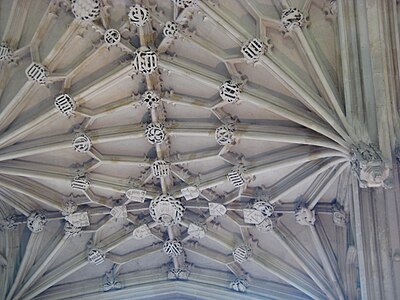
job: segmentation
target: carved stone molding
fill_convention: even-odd
[[[93,21],[97,19],[99,17],[100,13],[100,1],[98,0],[72,0],[71,7],[72,13],[74,14],[75,18],[86,21]]]
[[[184,210],[185,210],[180,201],[169,195],[164,194],[157,197],[150,202],[149,208],[150,214],[153,220],[166,226],[177,224],[179,223],[183,215]]]
[[[169,176],[170,172],[170,167],[169,163],[163,160],[156,160],[152,165],[152,170],[153,176],[157,177],[158,178],[165,177]]]
[[[210,202],[209,205],[209,212],[211,216],[221,216],[225,215],[225,214],[227,210],[225,206],[221,204],[217,203]]]
[[[74,201],[70,200],[65,200],[63,204],[61,210],[62,215],[65,216],[72,214],[76,212],[78,208],[77,204]]]
[[[376,187],[390,187],[388,180],[390,169],[387,163],[383,158],[381,153],[377,147],[372,144],[368,145],[364,143],[359,144],[354,146],[351,153],[351,163],[353,172],[359,180],[359,184],[361,188]]]
[[[173,1],[179,8],[183,8],[188,7],[195,5],[195,4],[197,0],[173,0]]]
[[[281,20],[283,29],[287,32],[292,30],[296,28],[300,28],[304,26],[306,22],[304,15],[299,9],[295,8],[289,8],[282,11]]]
[[[242,245],[235,248],[232,253],[233,257],[236,262],[241,264],[242,263],[249,259],[252,255],[252,249],[249,245],[245,244],[246,245]]]
[[[179,256],[183,254],[183,248],[182,243],[176,240],[169,240],[165,242],[163,246],[163,250],[165,254],[171,257],[174,257]]]
[[[170,280],[188,280],[189,278],[190,273],[188,269],[189,268],[172,268],[168,270],[168,273],[167,278]]]
[[[27,226],[31,232],[36,233],[37,233],[41,232],[44,228],[48,221],[47,217],[43,213],[39,211],[34,211],[36,212],[31,213],[28,218],[27,221]]]
[[[146,91],[142,96],[142,103],[149,109],[156,108],[160,103],[160,98],[156,91]]]
[[[140,240],[148,237],[151,236],[151,232],[147,224],[144,224],[134,229],[132,233],[134,238],[138,240]]]
[[[189,223],[188,232],[189,236],[196,239],[200,239],[204,237],[205,237],[206,233],[205,230],[205,226],[204,226],[200,224],[191,223],[190,225]]]
[[[71,183],[72,190],[73,189],[84,191],[88,189],[90,184],[90,183],[86,175],[78,175],[74,177]]]
[[[83,228],[75,226],[72,224],[68,222],[65,222],[64,227],[64,234],[68,237],[70,237],[79,236]]]
[[[66,94],[59,94],[55,99],[54,105],[60,113],[68,117],[74,114],[74,113],[76,109],[76,105],[74,100],[70,95]]]
[[[273,230],[275,225],[275,220],[270,218],[266,218],[260,223],[255,225],[257,230],[258,230],[263,233],[269,232]]]
[[[92,147],[92,143],[90,137],[84,133],[78,133],[74,138],[72,142],[73,147],[76,152],[84,153],[88,152],[91,148]]]
[[[105,42],[109,47],[117,45],[120,41],[121,40],[121,36],[118,30],[114,29],[108,29],[104,34],[104,40]]]
[[[262,41],[259,40],[255,38],[246,43],[242,46],[241,51],[246,61],[250,63],[254,63],[258,62],[261,56],[265,53],[267,49]]]
[[[66,216],[65,215],[65,220],[72,224],[74,226],[79,228],[89,226],[90,224],[89,216],[87,212],[78,212],[70,214]]]
[[[234,126],[229,124],[227,125],[222,125],[215,130],[215,136],[216,140],[219,145],[226,145],[233,144],[235,140],[234,137]]]
[[[235,280],[230,283],[230,288],[235,291],[238,292],[246,292],[246,291],[249,286],[249,284],[247,280],[243,278],[236,278]]]
[[[93,264],[98,265],[103,263],[105,259],[105,254],[102,250],[95,248],[93,248],[89,250],[88,255],[88,261]]]
[[[138,4],[137,4],[134,6],[130,7],[130,11],[128,15],[129,17],[130,22],[136,26],[144,26],[148,21],[150,17],[150,14],[148,9]]]
[[[326,0],[326,2],[323,9],[325,14],[327,18],[332,18],[336,16],[337,16],[338,10],[337,4],[337,0]]]
[[[185,200],[190,201],[188,200],[193,200],[199,197],[200,195],[200,190],[195,186],[188,186],[188,187],[181,189],[181,192],[185,199]]]
[[[178,34],[178,25],[174,22],[168,21],[167,23],[166,21],[164,28],[163,27],[163,32],[164,36],[174,38],[172,37],[176,37]]]
[[[163,143],[166,138],[166,135],[165,128],[164,124],[158,123],[151,123],[149,124],[148,124],[145,130],[145,135],[148,140],[151,144],[159,144]]]
[[[17,228],[16,219],[17,218],[13,215],[10,215],[4,218],[0,218],[0,230],[13,230]]]
[[[133,189],[128,189],[125,194],[128,199],[129,200],[131,201],[143,203],[145,201],[145,197],[147,193],[145,190],[137,189],[131,188]]]
[[[229,182],[235,187],[239,187],[243,186],[246,182],[246,173],[247,169],[245,166],[241,165],[237,165],[228,173],[227,177]]]
[[[348,221],[348,218],[345,211],[344,212],[343,207],[336,203],[333,207],[333,220],[334,224],[341,227],[345,227]]]
[[[103,291],[106,292],[113,290],[118,290],[123,288],[123,285],[121,281],[119,281],[118,277],[115,271],[115,267],[114,266],[111,270],[105,273],[103,281]]]
[[[36,83],[45,84],[46,82],[46,80],[49,74],[47,68],[39,63],[33,62],[32,63],[26,70],[25,73],[28,79],[28,80],[38,82]]]
[[[241,90],[241,85],[235,81],[233,80],[227,80],[220,86],[219,93],[222,99],[228,103],[233,103],[238,101],[240,96]]]
[[[154,51],[148,50],[140,50],[135,52],[135,54],[134,58],[132,62],[132,66],[135,73],[140,73],[146,75],[153,73],[158,67],[158,56]]]
[[[315,218],[315,211],[313,210],[311,210],[305,207],[298,207],[300,208],[296,209],[295,215],[296,221],[299,224],[305,226],[314,225],[316,219]]]
[[[270,203],[267,201],[262,200],[258,200],[254,202],[253,207],[255,209],[263,214],[264,216],[269,217],[274,213],[274,206]]]
[[[1,42],[0,47],[0,62],[3,61],[9,63],[14,62],[14,56],[13,51],[8,45],[6,42]]]
[[[111,209],[110,213],[113,218],[117,220],[122,219],[126,219],[127,217],[127,209],[125,205],[120,205],[122,206],[115,206]]]

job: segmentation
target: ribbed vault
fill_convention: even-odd
[[[386,186],[386,167],[379,150],[372,147],[361,117],[353,118],[358,103],[350,101],[344,83],[347,75],[339,42],[336,1],[313,0],[213,1],[171,1],[51,0],[2,0],[0,4],[0,32],[2,36],[0,86],[0,210],[2,220],[0,262],[0,299],[125,299],[133,294],[138,299],[230,299],[243,292],[240,299],[343,299],[356,288],[345,283],[346,250],[345,241],[353,238],[347,223],[351,193],[350,183],[358,178],[363,186]],[[372,161],[376,169],[366,169],[360,161],[368,165]]]

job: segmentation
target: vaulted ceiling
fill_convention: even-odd
[[[0,299],[134,299],[202,299],[230,299],[241,292],[240,299],[342,299],[356,287],[346,286],[344,279],[345,261],[350,259],[344,241],[352,238],[347,223],[349,207],[349,183],[354,179],[350,165],[351,151],[365,135],[361,126],[344,113],[356,109],[358,104],[344,102],[343,65],[340,53],[336,1],[315,0],[187,1],[72,0],[2,0],[0,4],[1,65],[0,78],[0,214],[3,220],[0,235]]]

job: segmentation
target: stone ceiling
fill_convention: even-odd
[[[0,299],[126,299],[135,293],[138,299],[231,299],[241,292],[241,299],[345,299],[346,289],[341,272],[345,258],[346,225],[349,208],[348,184],[353,178],[351,167],[363,186],[385,186],[385,166],[378,150],[360,142],[360,126],[349,122],[343,112],[345,106],[338,32],[336,1],[312,0],[252,0],[247,1],[169,0],[149,1],[109,0],[14,0],[2,0],[0,4],[0,32],[3,42],[0,48],[0,215],[2,219],[0,262]],[[372,159],[381,167],[373,175],[362,165]]]

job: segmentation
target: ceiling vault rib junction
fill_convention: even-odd
[[[130,287],[134,287],[136,286],[135,282],[141,282],[139,286],[143,286],[143,290],[148,289],[149,284],[159,283],[156,285],[164,283],[164,278],[159,274],[156,276],[150,273],[156,270],[150,270],[148,271],[137,271],[131,274],[122,275],[127,284],[126,288],[121,290],[112,292],[109,297],[117,297],[116,292],[119,293],[126,289],[130,290],[124,294],[127,295],[133,293],[139,297],[140,297],[139,291],[132,290]],[[261,281],[254,284],[258,287],[257,295],[262,296],[267,289],[271,294],[271,299],[285,299],[285,297],[291,296],[295,299],[309,299],[303,294],[295,293],[296,290],[286,285],[265,281]],[[212,271],[205,269],[199,268],[192,273],[194,285],[205,284],[211,281],[217,287],[213,296],[217,295],[217,291],[224,286],[226,279],[225,273],[221,272]],[[102,278],[98,278],[85,282],[88,293],[92,291],[96,291],[96,287],[102,282]],[[76,283],[71,287],[71,297],[79,297],[82,283]],[[46,294],[47,297],[55,296],[60,294],[60,290],[54,290]],[[171,286],[174,282],[166,282],[167,286]],[[244,299],[252,299],[253,295]],[[258,285],[263,282],[266,285]],[[189,283],[192,281],[187,281],[185,283]],[[173,290],[177,288],[178,287],[174,287]],[[207,286],[201,286],[205,288]]]
[[[301,115],[297,112],[302,110],[294,107],[290,110],[290,103],[285,103],[279,106],[278,103],[282,101],[278,99],[280,98],[268,97],[264,94],[255,94],[254,88],[245,87],[243,92],[241,94],[241,99],[249,101],[258,106],[264,107],[273,112],[311,129],[323,134],[328,137],[337,142],[341,145],[346,148],[348,147],[348,143],[339,136],[334,133],[323,125],[322,126],[308,117],[309,114],[306,112]],[[187,67],[178,61],[178,58],[171,58],[165,57],[165,61],[161,55],[160,60],[160,66],[184,76],[190,76],[190,77],[215,88],[219,88],[221,82],[215,79],[215,75],[212,77],[203,75],[207,71],[200,72],[196,74],[193,70],[199,70],[200,67],[196,66]],[[266,100],[271,98],[271,102]],[[185,62],[187,66],[189,63]],[[250,91],[247,94],[246,91]]]
[[[267,52],[266,55],[261,57],[261,65],[266,67],[267,69],[271,70],[272,74],[275,74],[277,79],[281,80],[285,83],[291,88],[294,93],[299,95],[312,109],[329,123],[336,131],[346,142],[351,143],[351,140],[347,132],[344,131],[340,124],[339,125],[330,112],[325,110],[317,101],[318,97],[319,96],[311,95],[305,90],[304,90],[302,85],[297,83],[295,79],[291,76],[285,73],[285,69],[281,63],[269,52]],[[232,24],[230,27],[237,35],[241,37],[241,43],[251,38],[243,36],[240,30],[243,32],[244,30],[237,22],[234,27]],[[234,19],[224,15],[227,13],[219,10],[219,14],[214,14],[213,16],[218,24],[223,24],[221,23],[228,19],[230,20]],[[200,6],[202,9],[208,5],[202,3]],[[341,122],[346,122],[345,125],[348,129],[347,122],[344,118]],[[300,30],[298,27],[296,30]],[[335,97],[335,103],[337,101]],[[341,109],[339,113],[342,113]]]
[[[72,0],[0,1],[0,24],[0,203],[0,299],[122,299],[133,293],[140,298],[196,297],[203,299],[357,299],[357,286],[361,285],[363,295],[370,293],[366,276],[371,255],[360,253],[375,239],[369,239],[361,209],[376,217],[373,211],[361,198],[395,198],[393,191],[381,192],[382,188],[398,187],[393,153],[397,111],[384,118],[392,99],[376,99],[379,88],[388,97],[396,94],[382,77],[395,73],[396,66],[375,66],[380,58],[372,55],[370,45],[357,49],[366,36],[380,42],[369,27],[365,37],[347,28],[357,20],[364,23],[360,9],[340,0],[305,0],[301,3],[289,0],[242,1],[232,0],[229,5],[219,0],[120,0]],[[387,233],[393,225],[373,224],[373,232]],[[375,258],[377,269],[386,271],[396,268]],[[386,290],[373,281],[375,295],[384,295]],[[364,14],[375,16],[374,8],[368,8]],[[374,73],[371,79],[365,73],[368,68]],[[384,136],[378,135],[379,130],[389,132]],[[392,56],[383,58],[384,62],[392,61]],[[376,245],[383,254],[384,246]],[[398,258],[394,248],[393,261]]]

